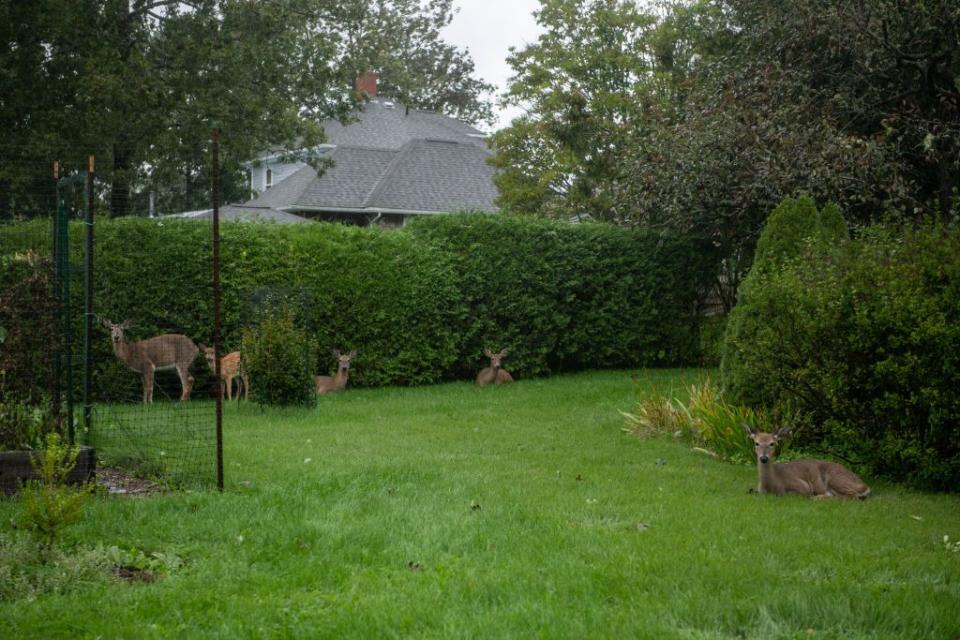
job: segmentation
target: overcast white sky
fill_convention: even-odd
[[[531,13],[540,7],[539,0],[456,0],[455,5],[459,7],[459,11],[444,32],[444,36],[447,41],[461,49],[468,49],[476,65],[476,75],[486,81],[497,86],[497,95],[506,89],[508,79],[512,74],[506,62],[509,46],[520,47],[535,42],[540,31]],[[506,126],[512,118],[522,113],[517,108],[501,109],[494,107],[499,119],[494,128]]]

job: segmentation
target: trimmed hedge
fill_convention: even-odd
[[[960,484],[960,357],[960,231],[930,225],[906,231],[879,226],[863,230],[859,239],[834,243],[806,242],[794,259],[787,260],[744,282],[745,295],[732,313],[724,351],[723,381],[731,401],[770,406],[777,415],[799,419],[801,427],[796,430],[797,445],[825,449],[857,462],[872,473],[925,488],[956,491]]]
[[[715,261],[709,245],[678,237],[629,231],[596,224],[572,225],[538,219],[463,214],[418,220],[406,230],[392,231],[327,224],[289,226],[225,223],[221,227],[224,353],[239,348],[251,292],[268,288],[295,292],[308,303],[297,314],[317,343],[317,373],[331,373],[332,361],[324,356],[334,349],[360,351],[351,370],[351,386],[410,385],[471,378],[484,364],[483,347],[512,349],[505,366],[520,378],[560,371],[621,366],[697,364],[699,357],[699,300],[714,276]],[[132,319],[131,341],[166,332],[184,333],[197,342],[211,342],[212,319],[210,225],[188,220],[126,219],[96,222],[96,313],[116,321]],[[94,336],[99,387],[111,389],[110,397],[137,397],[139,383],[113,355],[107,333],[98,325]],[[199,357],[193,372],[200,390],[211,375]],[[70,241],[78,262],[83,238],[78,224]],[[0,253],[13,250],[17,240],[0,240]],[[80,305],[79,283],[71,291]]]
[[[460,331],[460,356],[453,373],[464,379],[486,364],[482,349],[511,349],[504,367],[521,378],[561,371],[635,366],[695,364],[699,357],[699,303],[714,277],[716,264],[709,244],[651,232],[629,231],[601,224],[574,225],[537,218],[464,214],[417,220],[407,228],[415,236],[441,247],[452,257],[468,313]]]

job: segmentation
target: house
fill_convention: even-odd
[[[448,116],[410,108],[377,96],[377,73],[369,72],[357,78],[357,88],[370,98],[359,108],[357,120],[345,125],[335,120],[324,122],[327,143],[292,154],[279,150],[267,153],[249,164],[252,199],[233,208],[246,216],[261,211],[273,216],[284,213],[306,218],[360,225],[402,226],[411,216],[436,215],[459,211],[496,212],[494,201],[497,194],[493,181],[494,168],[486,162],[490,156],[485,134],[473,127]]]

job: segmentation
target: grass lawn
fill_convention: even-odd
[[[483,388],[464,383],[409,389],[354,390],[321,398],[316,410],[262,412],[254,406],[228,406],[225,422],[227,492],[186,492],[146,497],[98,497],[67,535],[71,543],[116,545],[178,555],[186,564],[163,579],[146,585],[105,579],[69,593],[0,603],[0,628],[5,638],[382,638],[924,638],[952,640],[960,636],[960,554],[947,551],[942,537],[960,538],[960,498],[922,494],[872,481],[875,497],[862,503],[751,495],[756,469],[723,463],[669,439],[640,440],[621,432],[623,411],[650,387],[681,389],[681,372],[648,370],[634,383],[629,372],[599,372]],[[6,523],[16,510],[15,501],[0,500],[0,522]]]

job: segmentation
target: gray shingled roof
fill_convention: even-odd
[[[398,150],[412,140],[423,139],[449,140],[473,145],[486,149],[486,143],[480,130],[453,118],[432,112],[410,109],[408,113],[405,106],[381,99],[366,102],[359,114],[359,120],[344,125],[336,120],[329,120],[322,123],[329,143],[339,146],[362,147]]]
[[[358,121],[345,126],[335,121],[325,123],[329,143],[336,146],[327,156],[334,164],[318,177],[314,169],[307,165],[243,206],[264,207],[289,211],[368,211],[438,213],[466,210],[495,211],[494,200],[497,194],[493,181],[494,168],[486,162],[491,155],[480,131],[457,120],[439,114],[411,109],[408,114],[401,104],[390,108],[385,100],[367,102]]]

